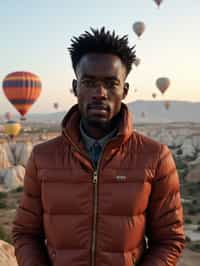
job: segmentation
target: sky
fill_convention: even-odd
[[[14,71],[29,71],[39,75],[42,82],[42,92],[36,103],[30,109],[29,113],[48,112],[54,112],[53,103],[59,102],[59,111],[67,110],[77,101],[70,91],[71,87],[71,82],[74,77],[68,50],[72,36],[78,36],[91,27],[97,28],[104,26],[110,30],[115,30],[118,35],[128,35],[130,45],[136,45],[136,54],[141,60],[141,64],[137,67],[133,66],[133,70],[129,75],[130,90],[125,102],[129,102],[137,100],[152,100],[152,93],[157,93],[157,100],[182,100],[200,102],[200,33],[199,29],[200,21],[200,0],[164,0],[159,10],[153,0],[105,0],[97,1],[87,0],[81,1],[51,0],[8,0],[0,2],[0,115],[8,111],[16,114],[15,110],[5,97],[2,88],[2,81],[7,74]],[[156,79],[162,76],[170,77],[171,85],[163,96],[155,86]],[[131,28],[135,21],[143,21],[147,29],[139,40]]]

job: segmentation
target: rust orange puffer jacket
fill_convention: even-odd
[[[132,119],[123,103],[121,111],[122,116],[118,135],[106,145],[98,165],[98,169],[94,170],[80,140],[79,126],[80,116],[77,106],[74,106],[63,120],[63,135],[35,147],[29,160],[26,171],[23,196],[14,222],[13,237],[17,259],[20,266],[131,266],[135,265],[146,266],[175,266],[184,245],[184,240],[182,210],[179,188],[179,180],[171,153],[167,147],[152,140],[138,133],[132,129]]]

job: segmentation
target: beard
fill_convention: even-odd
[[[111,121],[109,121],[102,119],[88,118],[89,117],[85,118],[82,118],[83,122],[83,124],[96,129],[103,130],[107,131],[110,127]]]
[[[114,129],[119,126],[120,116],[121,118],[120,111],[119,113],[112,118],[113,119],[108,120],[104,118],[100,117],[82,117],[82,121],[85,128],[89,127],[90,128],[98,129],[102,131],[109,132],[113,130]]]

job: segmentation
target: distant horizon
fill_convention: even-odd
[[[162,99],[159,100],[153,99],[148,100],[144,99],[138,99],[128,102],[123,102],[127,105],[138,102],[151,102],[156,104],[162,103],[168,101],[174,103],[183,103],[200,104],[200,101],[196,101],[180,100]],[[52,110],[44,112],[32,112],[30,109],[29,113],[24,117],[28,117],[32,115],[33,114],[39,115],[48,114],[61,113],[66,112],[75,104],[71,104],[73,105],[68,106],[66,110],[62,109],[58,110]],[[20,117],[19,113],[15,110],[13,110],[13,112],[10,111],[13,116],[16,117]],[[1,113],[0,111],[0,116],[3,117],[5,113]]]

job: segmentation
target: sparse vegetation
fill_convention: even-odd
[[[200,187],[200,183],[192,183],[187,185],[189,186],[188,189],[189,193],[193,195],[198,193],[199,195]]]
[[[189,171],[188,168],[187,162],[183,159],[178,156],[174,156],[174,158],[176,165],[178,173],[180,178],[180,182],[183,183],[185,178],[187,175]]]
[[[175,159],[174,157],[177,169],[183,169],[187,168],[187,164],[179,157],[175,157]]]
[[[191,215],[195,215],[199,213],[200,212],[200,208],[196,207],[197,206],[193,206],[188,210],[188,214]]]
[[[3,199],[5,199],[7,197],[7,193],[5,192],[0,192],[0,200]]]
[[[4,209],[7,208],[7,205],[5,201],[3,200],[1,201],[0,202],[0,209]]]
[[[191,242],[191,239],[187,236],[186,235],[185,241],[187,242]]]
[[[196,205],[197,203],[198,205],[198,202],[195,198],[193,201],[192,199],[192,204]]]
[[[23,191],[23,187],[21,186],[17,188],[12,190],[11,193],[18,193]]]
[[[195,242],[191,242],[188,244],[188,248],[195,252],[200,252],[200,241],[193,241]]]
[[[192,220],[189,218],[185,218],[185,224],[192,224]]]
[[[9,243],[11,243],[11,238],[6,231],[3,226],[0,225],[0,239]]]
[[[181,149],[178,149],[176,152],[177,155],[182,155],[183,153]]]

